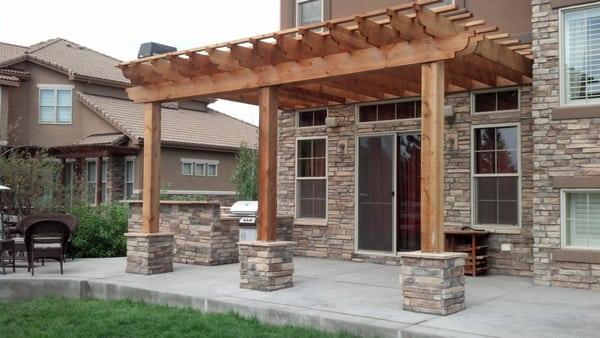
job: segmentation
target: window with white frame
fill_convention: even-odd
[[[600,190],[571,191],[567,190],[562,192],[562,237],[563,247],[568,247],[592,249],[600,249]]]
[[[193,162],[186,162],[182,161],[182,175],[185,176],[192,176],[194,171],[193,166],[194,165]]]
[[[323,0],[296,0],[296,13],[297,26],[302,26],[323,21]]]
[[[520,177],[520,150],[519,127],[515,125],[501,126],[478,127],[473,129],[473,169],[472,173],[473,195],[473,221],[475,225],[518,226],[520,205],[519,201]]]
[[[108,162],[105,158],[103,161],[102,159],[101,170],[101,194],[102,200],[99,202],[106,202],[107,200],[107,190],[108,166]]]
[[[218,166],[219,162],[218,160],[198,159],[181,159],[182,167],[182,176],[203,176],[214,177],[218,176]]]
[[[72,92],[73,86],[65,85],[39,85],[39,110],[38,121],[42,124],[72,124]]]
[[[297,139],[297,157],[296,210],[297,218],[326,219],[327,188],[326,164],[326,138],[310,138],[308,139]]]
[[[96,204],[96,197],[97,173],[96,160],[87,160],[86,163],[86,176],[87,198],[89,204]]]
[[[131,158],[126,158],[125,165],[125,199],[131,199],[133,194],[134,184],[134,175],[135,163],[135,159]]]
[[[473,113],[488,113],[495,112],[518,111],[520,108],[520,92],[518,88],[504,88],[502,89],[497,89],[478,91],[472,92],[472,98],[471,100]]]
[[[596,103],[600,102],[600,6],[594,5],[592,6],[578,7],[561,11],[562,19],[562,46],[561,50],[562,84],[562,100],[564,104],[577,104]]]

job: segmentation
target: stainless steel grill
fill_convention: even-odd
[[[253,241],[257,239],[257,232],[256,227],[257,221],[258,201],[239,201],[234,203],[230,209],[230,213],[236,216],[241,217],[239,221],[239,237],[240,241]]]

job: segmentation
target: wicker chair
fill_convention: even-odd
[[[63,264],[65,256],[66,247],[71,234],[71,229],[63,220],[52,220],[44,219],[32,223],[28,225],[25,231],[25,244],[27,249],[28,257],[29,270],[34,276],[34,261],[37,259],[54,259],[59,261],[61,276],[63,273]]]

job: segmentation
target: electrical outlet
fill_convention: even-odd
[[[510,243],[502,243],[501,246],[501,251],[504,252],[508,252],[512,251],[512,244]]]

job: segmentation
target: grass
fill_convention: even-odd
[[[296,338],[323,337],[354,337],[343,333],[334,335],[313,329],[287,326],[264,325],[254,319],[246,319],[234,314],[204,314],[191,309],[179,309],[128,301],[74,300],[51,298],[47,298],[21,302],[0,304],[0,337],[146,337],[266,337],[292,337]]]

